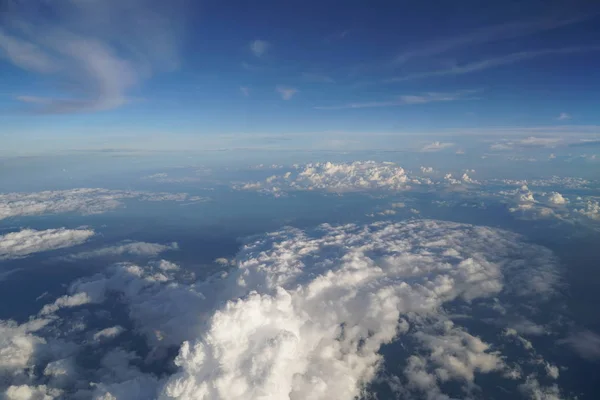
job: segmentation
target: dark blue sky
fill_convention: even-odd
[[[160,147],[176,141],[182,149],[191,145],[219,147],[219,135],[322,134],[329,132],[371,133],[375,132],[434,133],[449,129],[493,129],[500,126],[527,127],[567,125],[578,127],[599,125],[600,61],[600,6],[597,2],[555,1],[422,1],[320,1],[196,1],[114,0],[85,2],[61,0],[49,3],[12,1],[3,3],[0,37],[0,137],[9,151],[99,147],[135,146],[141,139],[146,147]]]

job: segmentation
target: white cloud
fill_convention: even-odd
[[[525,383],[524,383],[519,386],[519,390],[525,395],[534,400],[567,400],[568,398],[562,394],[558,386],[555,384],[547,387],[540,385],[538,379],[533,376],[528,376]]]
[[[138,356],[127,349],[113,348],[102,356],[99,368],[81,367],[81,384],[66,388],[65,397],[77,397],[70,391],[83,387],[80,397],[143,399],[153,398],[206,399],[323,398],[352,399],[362,394],[365,385],[373,380],[382,365],[381,346],[410,334],[420,345],[411,355],[421,361],[421,374],[406,374],[414,391],[423,390],[423,377],[428,376],[435,382],[472,382],[478,374],[505,370],[506,356],[446,318],[442,307],[456,300],[497,302],[506,300],[533,304],[536,298],[553,292],[557,262],[549,250],[528,243],[520,236],[496,229],[438,221],[423,220],[398,223],[380,222],[365,226],[354,225],[332,226],[326,224],[308,231],[289,228],[248,239],[235,260],[235,268],[200,282],[186,280],[185,272],[165,261],[141,266],[124,262],[110,267],[104,273],[78,280],[71,285],[68,294],[41,308],[46,320],[33,319],[24,324],[0,322],[0,353],[10,356],[0,358],[0,385],[46,384],[45,391],[60,389],[50,377],[68,374],[67,362],[51,363],[68,358],[77,361],[76,352],[87,348],[76,344],[50,342],[65,321],[49,314],[57,310],[102,303],[108,298],[122,301],[136,332],[144,336],[153,352],[145,359],[165,362],[167,351],[174,346],[181,346],[176,361],[179,370],[161,381],[135,367]],[[35,376],[35,371],[52,364],[46,377]],[[46,332],[41,327],[53,323]],[[89,390],[88,382],[98,382]],[[110,326],[99,332],[112,332]],[[34,373],[19,383],[30,371]],[[429,324],[430,318],[440,323]]]
[[[431,167],[427,167],[421,166],[420,168],[421,172],[425,174],[429,174],[434,172],[434,169]]]
[[[20,386],[12,385],[6,390],[5,395],[7,400],[51,400],[59,398],[62,394],[62,390],[57,389],[53,388],[49,388],[45,385],[34,386],[24,385],[18,385]]]
[[[304,165],[296,165],[294,170],[286,172],[281,175],[273,175],[262,182],[248,183],[238,186],[237,189],[262,191],[277,195],[290,191],[313,191],[317,190],[331,192],[356,192],[374,190],[401,190],[408,186],[406,173],[401,167],[389,162],[382,163],[371,161],[362,162],[359,161],[342,165],[329,162],[323,163],[312,163]]]
[[[94,340],[99,341],[110,339],[114,338],[121,334],[124,330],[124,328],[120,326],[117,325],[112,327],[106,328],[99,331],[93,335]]]
[[[459,91],[446,93],[434,92],[429,92],[418,95],[401,95],[392,100],[364,102],[330,106],[320,106],[314,107],[315,109],[328,110],[351,109],[367,108],[390,107],[431,103],[434,102],[444,102],[464,100],[473,100],[469,96],[475,93],[479,92],[479,90],[461,90]]]
[[[454,144],[455,143],[434,141],[435,142],[433,142],[422,147],[421,150],[423,152],[433,152],[442,150],[454,146]]]
[[[359,395],[362,385],[373,378],[379,361],[378,348],[398,335],[398,319],[406,313],[425,313],[433,311],[438,305],[458,297],[470,299],[495,295],[503,290],[501,267],[496,263],[509,253],[519,252],[523,245],[500,231],[429,221],[402,224],[379,223],[366,228],[353,226],[339,227],[323,226],[316,237],[297,230],[286,230],[246,246],[238,259],[240,270],[231,279],[245,295],[229,303],[213,315],[208,332],[203,337],[183,344],[176,362],[182,370],[168,380],[163,393],[164,398],[205,398],[250,399],[262,396],[281,397],[350,399]],[[443,379],[471,379],[473,375],[502,368],[502,361],[498,354],[488,351],[488,345],[459,329],[451,330],[447,341],[432,335],[419,334],[423,342],[432,348],[439,342],[449,346],[447,355],[431,352],[432,362],[444,367]],[[458,251],[451,267],[437,260],[449,247]],[[547,258],[532,262],[545,269]],[[315,266],[326,266],[326,272],[316,273]],[[490,255],[490,259],[478,258],[483,254]],[[464,356],[456,356],[457,351],[464,352]],[[424,245],[426,252],[416,250]]]
[[[178,250],[178,244],[175,242],[165,245],[156,243],[140,242],[128,242],[122,244],[104,247],[99,249],[77,253],[64,257],[64,259],[72,261],[100,257],[110,257],[127,255],[130,256],[155,257],[159,254],[166,251]]]
[[[276,90],[280,95],[283,100],[290,100],[298,91],[298,90],[294,88],[281,85],[276,86]]]
[[[29,93],[17,96],[18,100],[30,104],[34,110],[44,113],[64,113],[105,110],[118,107],[130,101],[128,94],[135,86],[156,72],[173,70],[178,66],[180,35],[186,16],[184,2],[177,0],[166,6],[161,1],[149,0],[130,1],[126,4],[119,1],[109,0],[98,2],[53,2],[47,5],[13,2],[5,15],[10,21],[0,33],[0,54],[18,67],[37,73],[51,74],[63,84],[58,87],[67,88],[68,92],[52,98]],[[114,45],[117,37],[119,46]]]
[[[556,118],[560,121],[568,120],[572,118],[571,117],[568,113],[563,112]]]
[[[140,201],[180,201],[193,200],[187,193],[176,193],[127,191],[96,188],[79,188],[77,189],[23,193],[16,192],[12,193],[0,194],[0,220],[11,217],[51,214],[74,212],[82,214],[96,214],[103,213],[122,206],[122,201],[126,199],[136,199]]]
[[[574,209],[574,212],[585,216],[593,220],[600,220],[600,202],[596,201],[590,199],[584,203],[583,207],[578,209]]]
[[[559,205],[563,205],[567,203],[567,201],[560,193],[556,192],[552,192],[549,197],[548,200],[551,204]]]
[[[547,49],[528,51],[524,51],[498,56],[454,66],[444,69],[422,72],[386,79],[386,83],[407,81],[432,77],[437,77],[459,75],[476,72],[529,60],[540,57],[555,55],[562,55],[594,52],[600,50],[600,46],[582,46],[578,47],[571,47],[552,49]]]
[[[520,37],[543,31],[584,21],[591,17],[583,17],[579,15],[575,17],[562,16],[559,18],[550,18],[546,17],[533,19],[526,21],[513,21],[506,23],[482,27],[473,31],[461,35],[446,37],[424,43],[418,43],[415,49],[406,51],[396,56],[393,64],[400,65],[417,58],[437,56],[458,48]]]
[[[94,235],[94,231],[85,229],[69,229],[61,228],[59,229],[51,229],[40,231],[30,229],[26,229],[16,232],[0,235],[0,260],[24,257],[34,253],[59,249],[73,246],[81,244]]]
[[[568,345],[581,357],[590,360],[596,360],[600,359],[600,335],[588,330],[573,333],[566,338],[560,341],[560,343]]]
[[[251,42],[250,41],[249,47],[251,52],[257,57],[261,57],[266,54],[269,48],[270,48],[270,44],[266,41],[257,39]]]
[[[240,91],[243,95],[247,97],[250,96],[250,88],[245,86],[240,86]]]

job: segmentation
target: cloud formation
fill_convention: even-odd
[[[433,142],[422,147],[421,150],[423,152],[434,152],[446,149],[455,145],[455,143],[434,141],[435,142]]]
[[[518,52],[500,56],[485,59],[451,67],[451,68],[422,72],[415,73],[384,80],[385,83],[400,82],[428,78],[467,74],[484,70],[512,64],[545,56],[595,52],[600,50],[600,46],[579,46],[577,47],[569,47],[553,49],[548,49],[525,51]]]
[[[72,254],[63,258],[66,260],[73,261],[98,257],[111,257],[128,255],[126,256],[157,257],[160,253],[171,250],[178,250],[178,244],[175,242],[165,245],[156,243],[140,242],[127,242],[122,244],[104,247],[99,249]]]
[[[572,118],[571,117],[568,113],[563,112],[556,118],[560,121],[568,120]]]
[[[80,188],[78,189],[24,193],[17,192],[13,193],[0,194],[0,220],[12,217],[50,214],[74,212],[82,214],[97,214],[106,212],[122,206],[124,199],[136,199],[140,201],[182,201],[198,199],[183,193],[161,193],[115,190],[96,188]]]
[[[276,86],[276,90],[280,95],[283,100],[291,100],[294,95],[298,92],[298,90],[294,88],[281,85]]]
[[[441,306],[462,299],[468,303],[488,299],[492,304],[509,299],[532,301],[555,292],[557,261],[547,249],[524,242],[520,236],[496,229],[438,221],[423,220],[400,223],[381,222],[368,225],[323,226],[307,231],[287,228],[248,240],[236,258],[234,268],[203,281],[189,282],[180,268],[163,260],[143,266],[127,263],[118,264],[97,275],[73,282],[67,294],[44,306],[40,314],[21,325],[9,321],[0,323],[0,353],[10,355],[0,360],[1,387],[9,392],[44,393],[52,398],[61,393],[70,398],[185,399],[334,398],[342,400],[359,397],[384,366],[380,346],[408,336],[418,344],[402,376],[410,393],[440,394],[443,382],[456,381],[468,393],[478,374],[511,372],[510,361],[481,339],[449,321]],[[57,317],[73,310],[116,300],[122,302],[137,333],[143,336],[153,352],[144,356],[147,363],[168,364],[167,349],[179,347],[175,370],[162,378],[138,368],[140,356],[132,349],[112,346],[96,350],[97,360],[81,364],[77,355],[89,351],[81,337],[94,338],[92,345],[126,333],[113,324],[89,331],[65,331],[60,340],[52,339],[68,320]]]
[[[249,47],[250,51],[257,57],[261,57],[266,54],[269,48],[270,48],[270,44],[266,41],[257,39],[257,40],[250,42]]]
[[[100,111],[119,107],[132,100],[127,95],[134,87],[157,72],[173,70],[179,65],[179,43],[186,15],[184,1],[176,0],[167,6],[163,2],[155,0],[134,0],[126,1],[109,0],[77,2],[62,1],[45,4],[34,2],[9,2],[3,11],[4,29],[0,31],[0,55],[18,67],[36,73],[53,76],[61,82],[64,93],[56,97],[41,97],[34,93],[24,93],[16,98],[31,106],[32,110],[43,113],[66,113]],[[119,46],[114,45],[117,38]]]
[[[468,96],[480,91],[478,90],[460,90],[460,91],[444,93],[438,92],[429,92],[417,95],[401,95],[392,100],[384,101],[378,101],[358,103],[352,103],[340,105],[328,106],[320,106],[314,107],[315,109],[328,110],[353,109],[367,108],[390,107],[410,105],[425,104],[435,102],[444,102],[464,100],[470,100],[474,98]]]
[[[40,231],[32,229],[26,229],[16,232],[0,235],[0,260],[19,258],[35,253],[70,247],[81,244],[94,235],[94,231],[87,229],[70,229],[60,228]]]
[[[373,190],[402,190],[408,186],[408,179],[404,169],[391,162],[357,161],[352,163],[344,163],[338,164],[329,162],[323,163],[311,163],[304,165],[295,165],[293,170],[285,172],[281,175],[274,175],[261,182],[248,183],[236,186],[237,189],[246,190],[256,190],[276,195],[291,191],[306,191],[345,192],[357,192]]]

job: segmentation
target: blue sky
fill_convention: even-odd
[[[483,135],[501,127],[525,128],[564,125],[575,131],[599,132],[600,50],[600,4],[568,1],[443,2],[349,1],[342,6],[335,2],[265,1],[248,3],[239,1],[183,1],[161,2],[153,0],[89,1],[64,0],[52,2],[7,2],[0,23],[0,136],[5,154],[92,148],[218,148],[229,145],[238,134],[248,141],[273,135],[326,136],[334,132],[338,141],[348,135],[368,135],[374,133],[444,135],[446,131],[480,130]]]

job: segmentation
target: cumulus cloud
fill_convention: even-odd
[[[72,261],[100,257],[110,257],[127,255],[128,256],[155,257],[159,255],[160,253],[171,250],[178,250],[178,244],[175,242],[165,245],[156,243],[140,242],[129,242],[117,245],[109,246],[94,250],[76,253],[66,257],[63,259]]]
[[[247,183],[235,187],[244,190],[256,190],[270,193],[276,195],[290,191],[313,191],[340,192],[357,192],[373,190],[401,190],[408,186],[408,179],[404,169],[393,163],[387,162],[381,163],[373,161],[337,164],[329,162],[323,163],[311,163],[303,165],[295,165],[293,171],[288,171],[281,175],[274,175],[261,182]]]
[[[140,201],[183,201],[194,199],[185,193],[175,193],[128,191],[103,189],[99,188],[80,188],[78,189],[24,193],[17,192],[13,193],[0,194],[0,220],[11,217],[75,212],[82,214],[96,214],[103,213],[122,206],[124,199],[136,199]]]
[[[420,151],[427,152],[433,152],[438,151],[454,146],[454,143],[444,142],[435,141],[422,147]]]
[[[186,14],[185,2],[176,0],[167,6],[162,1],[148,0],[134,0],[126,2],[109,0],[103,1],[37,3],[33,2],[10,2],[3,12],[3,28],[0,32],[0,55],[18,67],[31,72],[52,76],[60,81],[65,92],[56,97],[42,97],[35,93],[22,93],[17,99],[31,106],[33,110],[45,113],[64,113],[106,110],[121,106],[132,100],[127,95],[132,89],[155,73],[169,71],[177,68],[179,63],[179,45]]]
[[[324,398],[353,399],[359,396],[382,368],[381,346],[409,334],[418,344],[414,357],[413,373],[404,373],[408,388],[422,393],[427,375],[437,384],[452,381],[472,383],[477,374],[504,371],[507,365],[504,356],[480,338],[447,320],[441,307],[456,301],[531,301],[554,290],[557,261],[547,249],[527,243],[520,236],[497,229],[437,221],[421,220],[400,223],[380,222],[369,225],[322,226],[306,231],[290,228],[248,239],[236,258],[234,268],[199,282],[187,281],[184,272],[172,263],[156,262],[143,266],[127,263],[113,265],[103,273],[78,280],[69,287],[69,293],[44,306],[39,316],[20,326],[13,322],[0,322],[0,353],[10,355],[0,359],[1,387],[24,385],[31,390],[45,384],[44,390],[63,390],[67,397],[194,399]],[[55,380],[35,375],[47,369],[49,377],[69,370],[65,359],[79,360],[74,355],[86,349],[77,343],[56,345],[49,342],[63,322],[53,313],[108,301],[122,302],[136,332],[142,335],[154,350],[145,358],[164,361],[169,348],[180,347],[175,363],[178,371],[161,379],[136,367],[139,356],[132,350],[114,347],[100,357],[97,367],[80,366],[83,384],[57,387]],[[108,339],[119,329],[112,324],[95,333]],[[435,324],[425,323],[430,318],[439,321]],[[91,389],[86,383],[97,382]]]
[[[431,173],[435,172],[434,171],[433,167],[427,167],[421,166],[420,168],[421,172],[425,174]]]
[[[590,199],[584,203],[583,207],[574,209],[575,212],[579,214],[589,218],[593,220],[600,220],[600,202]]]
[[[294,88],[281,85],[276,86],[276,90],[280,95],[283,100],[291,100],[294,95],[298,92],[298,90]]]
[[[59,249],[73,246],[81,244],[94,235],[94,231],[87,229],[70,229],[60,228],[40,231],[31,229],[26,229],[16,232],[0,235],[0,260],[24,257],[34,253]]]
[[[556,192],[552,192],[549,197],[548,200],[551,204],[559,205],[563,205],[567,203],[567,201],[560,193]]]

